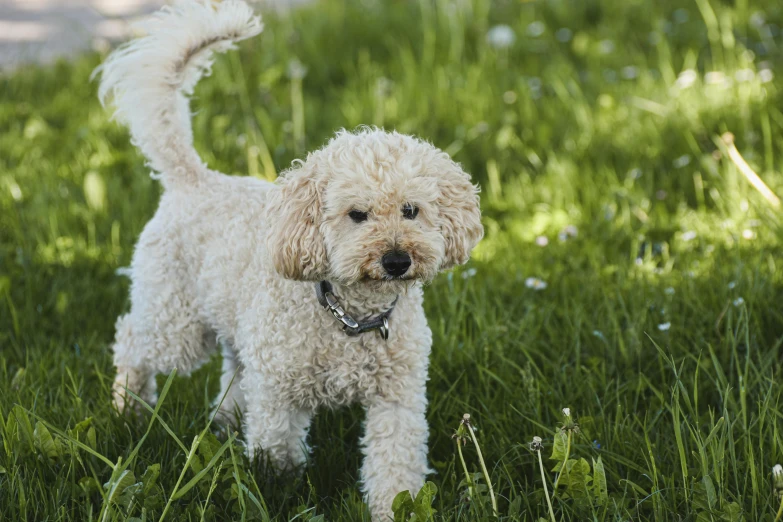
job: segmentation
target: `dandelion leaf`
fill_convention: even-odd
[[[567,439],[567,435],[565,431],[561,430],[557,430],[554,438],[554,442],[552,451],[552,455],[550,456],[550,460],[557,460],[562,462],[566,457]]]
[[[30,450],[34,450],[35,445],[34,440],[33,428],[26,411],[20,405],[15,405],[9,417],[9,425],[11,421],[10,417],[13,416],[15,421],[17,433],[17,440],[27,446]]]
[[[570,459],[567,463],[560,479],[559,485],[565,486],[565,496],[576,499],[583,499],[587,498],[592,480],[590,473],[590,464],[583,458],[578,460],[574,459]]]
[[[709,508],[711,509],[715,507],[717,500],[717,496],[715,488],[711,478],[706,475],[702,479],[702,483],[703,483]]]
[[[34,431],[34,439],[36,448],[49,459],[54,459],[62,457],[62,448],[57,443],[46,426],[40,421],[36,423]]]
[[[521,497],[517,496],[509,503],[508,514],[509,518],[513,520],[518,520],[521,510]]]
[[[144,486],[143,492],[147,495],[155,486],[161,470],[161,465],[158,463],[149,466],[142,475],[141,480]]]
[[[732,502],[725,506],[723,514],[721,518],[724,522],[744,522],[744,517],[742,513],[742,510],[738,503]]]
[[[420,490],[414,501],[413,510],[415,516],[420,520],[425,521],[431,519],[434,515],[436,511],[432,506],[432,503],[438,490],[436,485],[432,482],[428,481]]]
[[[595,502],[599,505],[604,505],[608,499],[608,495],[607,484],[604,466],[600,456],[599,456],[597,460],[593,459],[593,493]]]
[[[112,503],[118,503],[124,490],[135,483],[135,477],[132,471],[126,469],[120,473],[118,477],[112,477],[111,480],[104,484],[104,489],[106,489],[107,493],[106,499]]]
[[[397,494],[394,499],[392,505],[392,510],[395,522],[406,522],[409,518],[410,514],[413,510],[414,502],[409,491],[405,490]]]

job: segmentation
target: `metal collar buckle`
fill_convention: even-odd
[[[316,295],[320,304],[327,310],[342,324],[342,328],[345,333],[350,336],[357,336],[368,331],[377,330],[383,340],[387,340],[389,335],[389,318],[397,301],[396,297],[390,308],[376,317],[359,322],[346,312],[335,296],[331,284],[327,281],[322,281],[316,284]]]

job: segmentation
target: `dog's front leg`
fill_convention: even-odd
[[[415,496],[424,483],[425,475],[431,472],[427,464],[427,450],[428,428],[425,416],[426,400],[423,388],[421,393],[408,397],[404,400],[388,401],[377,398],[367,403],[366,430],[362,442],[364,457],[362,476],[363,487],[374,522],[390,521],[392,501],[399,492],[407,490]]]
[[[305,464],[309,450],[306,440],[311,422],[313,411],[291,403],[280,396],[278,387],[270,377],[259,372],[249,370],[249,365],[245,365],[241,387],[245,397],[245,436],[248,453],[251,458],[257,454],[264,455],[278,471],[290,471]]]
[[[251,458],[256,454],[261,454],[269,459],[270,463],[279,471],[291,471],[303,465],[306,461],[309,450],[306,440],[313,412],[299,408],[269,400],[258,401],[248,400],[245,423],[247,447]]]

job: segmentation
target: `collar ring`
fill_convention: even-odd
[[[326,280],[316,283],[316,294],[319,304],[332,314],[333,316],[342,326],[343,331],[349,336],[357,336],[363,333],[376,329],[383,340],[387,340],[389,336],[389,319],[398,299],[398,295],[394,300],[389,309],[373,318],[368,318],[361,321],[357,321],[349,314],[345,310],[339,302],[333,292],[332,285]]]

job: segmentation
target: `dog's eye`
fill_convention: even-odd
[[[416,206],[406,203],[402,208],[402,214],[405,219],[414,219],[417,215],[420,209]]]
[[[367,220],[368,216],[368,213],[357,210],[353,209],[355,210],[351,210],[348,214],[349,216],[354,222],[359,223]]]

